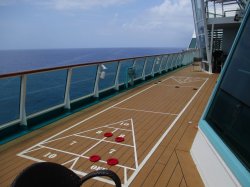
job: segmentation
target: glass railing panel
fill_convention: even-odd
[[[105,72],[105,77],[103,78],[100,77],[99,86],[99,90],[103,90],[108,88],[114,86],[115,82],[115,79],[117,71],[118,62],[111,62],[113,63],[108,63],[104,64],[105,68],[106,69],[100,70]]]
[[[169,68],[174,68],[175,62],[176,64],[177,57],[178,55],[177,54],[173,54],[172,62],[171,63],[171,67]]]
[[[152,71],[153,66],[155,59],[155,57],[149,57],[148,59],[147,57],[147,62],[145,71],[145,75],[150,75]]]
[[[183,58],[182,63],[183,65],[187,65],[187,53],[185,51],[183,54]]]
[[[145,58],[140,58],[136,59],[134,66],[135,70],[135,77],[136,79],[142,77],[142,74],[145,62]]]
[[[100,77],[99,88],[99,90],[103,90],[113,86],[115,85],[115,79],[117,71],[118,62],[114,62],[110,63],[104,64],[105,68],[100,71],[102,71],[106,72],[105,73],[105,77],[103,78]]]
[[[1,125],[2,124],[7,123],[14,120],[19,119],[20,111],[19,112],[20,98],[20,77],[15,77],[11,78],[6,78],[0,79],[0,89],[1,87],[0,96],[0,127]]]
[[[167,66],[169,71],[170,68],[171,70],[173,60],[174,58],[174,54],[171,54],[169,58],[168,59]]]
[[[64,99],[66,83],[67,75],[67,70],[61,70],[59,71],[55,71],[40,73],[33,74],[27,75],[27,79],[26,100],[26,114],[28,115],[36,113],[64,103]]]
[[[166,69],[165,70],[166,66],[168,57],[168,55],[164,55],[162,60],[161,69],[160,67],[161,71],[165,71]]]
[[[73,69],[72,74],[70,90],[70,99],[72,100],[80,98],[93,93],[97,70],[97,65],[93,65],[91,66],[87,66],[76,68]]]
[[[158,56],[160,57],[156,57],[154,69],[154,73],[158,73],[159,71],[160,65],[161,67],[161,62],[162,56]]]
[[[132,67],[134,62],[134,59],[129,59],[131,60],[126,60],[120,61],[121,65],[119,75],[119,84],[122,84],[127,82],[128,76],[128,68]]]
[[[183,57],[183,54],[181,52],[179,55],[177,66],[181,66],[182,61]]]

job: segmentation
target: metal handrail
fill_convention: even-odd
[[[113,89],[119,90],[119,86],[126,84],[124,83],[119,83],[119,76],[121,64],[133,59],[133,67],[135,64],[136,59],[144,58],[144,63],[142,71],[139,77],[134,80],[145,80],[145,78],[149,76],[154,77],[156,73],[160,74],[164,71],[167,71],[172,68],[176,68],[182,65],[187,65],[191,63],[194,56],[199,56],[199,49],[190,49],[184,51],[173,53],[157,55],[140,56],[138,57],[117,59],[111,60],[88,63],[84,63],[73,65],[56,67],[50,68],[46,68],[35,70],[24,71],[15,73],[9,73],[0,75],[0,79],[7,78],[15,77],[19,77],[21,86],[19,96],[19,118],[8,122],[0,125],[0,130],[16,124],[18,123],[23,125],[27,125],[27,120],[56,109],[63,107],[67,109],[70,109],[72,103],[79,101],[88,97],[99,97],[99,94],[105,91]],[[27,76],[31,74],[41,73],[46,72],[56,71],[58,70],[67,70],[66,85],[64,92],[64,102],[56,105],[51,106],[45,109],[41,109],[37,112],[27,115],[26,112],[26,96],[27,98],[26,90]],[[89,66],[97,66],[97,70],[93,78],[95,78],[94,89],[90,94],[86,95],[73,99],[70,98],[69,95],[71,83],[72,70],[76,68],[86,67]],[[118,63],[117,68],[115,71],[115,83],[109,87],[101,90],[99,87],[100,80],[101,66],[109,63]],[[150,65],[150,72],[146,73],[146,70],[149,58],[155,58],[153,62],[152,68]],[[155,59],[159,59],[158,66],[155,70],[156,65],[156,61]],[[162,68],[163,61],[166,64]]]
[[[182,52],[173,52],[175,53],[162,54],[152,55],[140,56],[125,58],[120,58],[111,60],[101,61],[90,62],[86,63],[82,63],[71,65],[58,66],[50,68],[43,68],[34,70],[30,70],[17,72],[12,73],[0,74],[0,78],[10,77],[19,76],[25,74],[31,74],[45,72],[47,71],[60,70],[72,68],[81,67],[85,66],[94,65],[110,63],[120,61],[131,60],[139,58],[148,58],[153,57],[162,56],[170,54],[178,54]],[[193,51],[196,49],[191,49],[187,51]],[[181,51],[184,52],[186,51]]]

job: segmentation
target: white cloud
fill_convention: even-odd
[[[163,28],[174,29],[178,28],[180,29],[193,28],[193,19],[191,2],[187,0],[174,0],[176,1],[169,0],[165,0],[162,4],[153,7],[146,11],[145,14],[138,17],[131,22],[123,25],[124,28],[149,30],[153,30]]]
[[[59,10],[82,9],[80,10],[90,9],[94,7],[107,7],[117,5],[124,4],[131,1],[132,0],[18,0],[0,0],[0,6],[5,6],[17,3],[26,3],[38,5],[42,5]]]
[[[59,10],[76,9],[89,9],[95,7],[107,7],[115,5],[124,4],[131,0],[52,0],[48,3],[51,5],[55,8]]]
[[[161,4],[153,7],[146,11],[145,14],[135,19],[130,23],[127,23],[122,26],[126,29],[128,29],[149,30],[164,29],[177,29],[184,30],[188,29],[193,28],[193,19],[191,3],[189,0],[174,0],[176,1],[168,0],[163,0],[165,1]]]
[[[154,6],[147,10],[138,17],[131,21],[123,24],[123,29],[128,32],[134,32],[139,33],[139,37],[143,37],[147,40],[152,39],[150,40],[156,39],[158,42],[161,37],[161,42],[167,45],[176,46],[182,46],[186,45],[190,42],[194,28],[193,23],[192,6],[190,0],[164,0],[161,4]]]

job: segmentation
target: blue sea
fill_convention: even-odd
[[[181,48],[85,48],[81,49],[54,49],[32,50],[0,50],[0,74],[4,74],[14,72],[21,72],[21,71],[38,69],[54,67],[66,65],[70,65],[82,63],[101,61],[111,60],[116,59],[133,57],[149,55],[163,54],[181,51]]]
[[[104,48],[93,48],[89,49],[55,49],[33,50],[4,50],[0,51],[0,74],[4,74],[55,67],[67,65],[81,64],[93,62],[119,59],[142,56],[172,53],[181,51],[183,49],[177,48]],[[63,104],[66,84],[67,70],[60,70],[56,71],[27,75],[26,99],[25,106],[27,116],[31,115],[57,105]],[[4,78],[0,79],[0,125],[18,119],[20,115],[20,95],[21,81],[20,77]],[[91,66],[73,69],[70,91],[70,97],[71,101],[93,93],[97,66]],[[106,78],[100,81],[99,86],[99,90],[104,90],[115,84],[114,83],[115,75],[117,67],[117,63],[107,64]],[[119,83],[125,83],[126,75],[126,71],[128,67],[132,66],[133,61],[129,59],[126,63],[122,63],[119,78]],[[137,62],[137,74],[141,74],[144,61],[142,60]],[[150,73],[152,66],[148,65],[145,70]],[[153,62],[153,58],[148,60]],[[147,64],[153,64],[152,62]]]

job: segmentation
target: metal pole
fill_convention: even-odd
[[[143,68],[142,76],[142,80],[145,80],[145,73],[147,64],[148,58],[146,57]]]
[[[27,75],[22,75],[21,78],[21,88],[20,93],[21,91],[20,96],[20,121],[21,125],[27,126],[27,122],[26,109],[25,105],[26,103],[26,95],[27,79]]]
[[[119,88],[119,77],[120,71],[121,63],[119,60],[116,74],[115,83],[115,90],[117,90],[118,92]]]
[[[214,24],[212,24],[211,34],[210,49],[210,55],[209,53],[211,61],[210,62],[209,69],[209,73],[212,73],[212,58],[213,46],[213,42],[214,28]]]
[[[101,66],[99,63],[97,70],[95,83],[94,88],[94,97],[99,97],[99,83],[101,71]]]
[[[64,107],[65,109],[69,109],[71,108],[70,103],[70,88],[71,84],[72,72],[72,68],[69,68],[67,74],[66,88],[65,91],[64,103]]]

